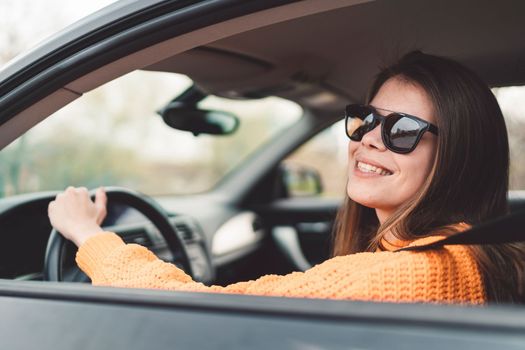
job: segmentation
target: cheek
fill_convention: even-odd
[[[348,143],[348,159],[350,160],[354,158],[354,155],[359,146],[359,142],[357,142],[349,140]]]
[[[430,147],[423,147],[405,156],[397,156],[396,162],[400,168],[403,179],[405,193],[404,197],[410,197],[416,193],[423,185],[430,173],[434,162],[435,154],[435,147],[428,145]]]
[[[417,155],[418,160],[423,173],[425,173],[425,178],[427,177],[431,170],[435,161],[437,150],[437,144],[436,140],[432,139],[432,141],[426,140],[427,142],[422,145],[421,150],[421,154]]]

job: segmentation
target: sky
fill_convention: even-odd
[[[114,0],[88,0],[86,1],[74,0],[0,0],[0,68],[15,56],[26,51],[53,34],[80,19],[116,1]]]

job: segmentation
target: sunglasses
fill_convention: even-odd
[[[345,116],[345,128],[347,136],[353,141],[361,141],[364,135],[374,129],[377,125],[381,124],[381,134],[382,140],[386,148],[396,153],[406,154],[412,152],[416,147],[426,130],[438,136],[438,128],[434,125],[420,118],[407,114],[376,108],[369,106],[356,104],[346,105]],[[391,112],[386,116],[380,115],[376,110]]]

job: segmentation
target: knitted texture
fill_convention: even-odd
[[[468,248],[463,246],[446,246],[440,249],[417,252],[393,252],[389,251],[360,253],[332,258],[304,272],[294,272],[285,276],[268,275],[253,281],[241,282],[225,286],[208,286],[195,282],[186,274],[174,265],[160,260],[150,251],[144,247],[134,244],[125,244],[120,237],[113,233],[105,232],[91,237],[79,249],[76,260],[81,269],[91,278],[94,285],[121,287],[146,288],[199,292],[211,292],[274,296],[341,299],[371,301],[396,302],[464,303],[481,304],[487,302],[480,271]],[[411,245],[425,244],[437,237],[415,240]]]

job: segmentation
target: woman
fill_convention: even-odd
[[[470,71],[454,61],[413,51],[379,74],[370,92],[367,106],[351,105],[346,108],[346,132],[350,138],[349,149],[347,198],[337,217],[333,258],[303,273],[296,272],[285,276],[268,275],[255,281],[241,282],[226,287],[214,286],[208,287],[196,282],[175,266],[161,261],[145,248],[135,245],[126,245],[114,233],[104,233],[99,226],[105,214],[105,193],[99,189],[94,203],[90,200],[86,189],[69,188],[48,205],[51,225],[78,246],[77,263],[97,285],[285,296],[404,302],[440,302],[457,303],[516,302],[522,300],[523,294],[519,287],[524,285],[521,247],[513,245],[489,246],[449,246],[439,249],[418,252],[396,251],[400,248],[432,242],[486,220],[505,214],[508,182],[508,144],[504,120],[496,100],[486,85]]]

